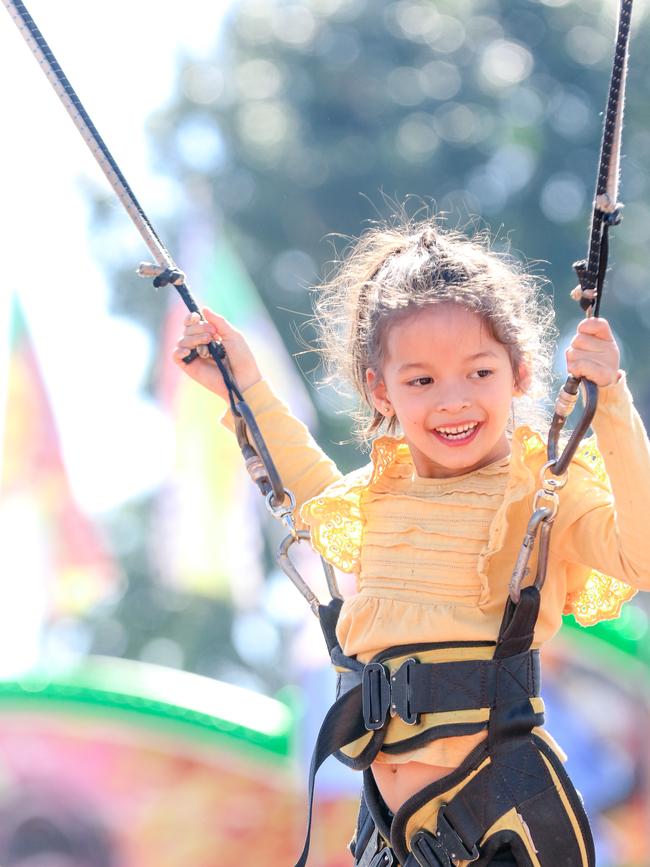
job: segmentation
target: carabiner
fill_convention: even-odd
[[[286,536],[280,544],[276,556],[276,561],[282,570],[290,579],[309,604],[314,614],[319,617],[320,602],[318,598],[300,574],[289,558],[289,549],[294,543],[302,541],[310,541],[310,533],[306,530],[298,530]],[[344,599],[339,589],[333,567],[321,557],[321,562],[324,570],[329,593],[333,599]]]
[[[598,385],[585,378],[579,379],[569,376],[559,394],[556,403],[555,410],[548,437],[547,450],[550,463],[551,472],[559,476],[565,473],[592,421],[597,408],[598,396]],[[581,416],[561,454],[558,457],[559,437],[567,418],[574,406],[577,399],[578,389],[581,383],[585,386],[585,405]]]
[[[552,507],[542,507],[535,510],[529,521],[519,554],[515,565],[509,585],[509,594],[514,604],[519,602],[521,591],[521,586],[529,571],[528,565],[540,525],[544,522],[551,520],[554,516]]]
[[[295,527],[293,516],[295,508],[295,498],[292,492],[284,488],[284,495],[278,505],[275,490],[270,490],[267,494],[265,501],[266,508],[273,517],[281,521],[294,539],[295,542],[298,537],[298,532]]]

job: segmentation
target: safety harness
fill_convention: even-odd
[[[307,532],[297,530],[293,521],[294,497],[284,487],[254,417],[233,378],[223,346],[214,341],[207,345],[228,389],[238,440],[250,475],[265,497],[270,512],[290,530],[278,551],[278,561],[318,616],[338,679],[337,696],[320,729],[310,767],[308,825],[304,849],[295,867],[304,867],[308,856],[315,776],[323,761],[331,754],[350,767],[364,771],[364,787],[355,837],[351,847],[357,867],[449,867],[456,865],[486,866],[503,847],[508,847],[518,867],[593,867],[593,843],[582,803],[565,772],[556,751],[540,729],[544,721],[538,651],[531,649],[546,572],[551,528],[559,505],[558,490],[565,484],[568,466],[597,409],[597,386],[584,379],[585,409],[560,455],[559,435],[577,400],[580,381],[570,376],[558,396],[548,442],[548,457],[533,504],[533,511],[513,573],[500,629],[495,642],[435,643],[388,648],[365,664],[343,653],[335,634],[342,601],[331,565],[324,563],[331,601],[323,606],[288,559],[292,544],[310,539]],[[587,315],[598,315],[607,265],[609,227],[621,220],[617,195],[624,94],[632,0],[621,0],[615,55],[608,100],[587,259],[575,265],[580,284],[573,294]],[[159,238],[36,25],[21,0],[2,0],[155,259],[156,265],[141,264],[139,274],[154,278],[155,286],[173,285],[190,311],[201,312],[178,268]],[[383,802],[369,768],[378,753],[397,754],[413,750],[433,740],[485,731],[485,738],[454,771],[419,791],[392,814]],[[522,589],[532,550],[538,540],[538,564],[534,582]]]
[[[364,770],[364,787],[356,833],[351,848],[357,867],[449,867],[453,864],[486,863],[502,846],[509,846],[520,867],[593,867],[593,843],[583,806],[551,744],[536,729],[544,724],[538,650],[530,650],[540,605],[540,588],[532,586],[521,589],[517,603],[509,598],[496,642],[456,642],[394,647],[381,652],[365,665],[343,654],[334,632],[340,604],[336,599],[320,609],[320,619],[332,661],[338,673],[337,700],[328,713],[318,735],[309,774],[309,822],[316,771],[331,754],[353,769]],[[389,754],[409,751],[438,738],[483,732],[487,735],[456,770],[412,796],[393,816],[384,804],[368,769],[380,750]],[[309,848],[309,833],[296,867],[305,866]]]

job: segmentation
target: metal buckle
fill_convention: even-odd
[[[418,664],[418,660],[414,658],[408,658],[391,677],[391,705],[390,707],[391,715],[398,715],[407,725],[416,725],[419,721],[419,714],[411,711],[411,671],[413,667]]]
[[[436,832],[436,838],[441,842],[445,849],[450,854],[450,858],[456,861],[461,860],[472,862],[479,857],[478,847],[473,843],[472,850],[468,849],[458,833],[450,824],[445,813],[445,805],[442,805],[438,812]]]
[[[454,867],[449,854],[443,845],[429,832],[425,830],[420,830],[410,839],[410,849],[419,867]]]
[[[370,863],[369,867],[392,867],[392,865],[396,864],[395,857],[392,849],[386,847],[378,852]]]
[[[366,663],[362,675],[362,709],[365,727],[369,731],[381,729],[385,723],[391,703],[390,692],[390,685],[386,671],[383,665],[379,663]]]

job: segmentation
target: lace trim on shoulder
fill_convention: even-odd
[[[599,481],[608,482],[608,478],[603,457],[597,447],[595,437],[591,436],[580,444],[573,459],[591,470]],[[541,435],[524,424],[515,431],[513,438],[519,444],[521,451],[521,457],[524,462],[534,457],[546,456],[546,444]]]
[[[410,475],[412,468],[412,459],[408,446],[404,440],[392,437],[383,436],[376,439],[373,443],[371,452],[372,474],[368,484],[374,483],[390,469],[397,464],[407,468]]]
[[[590,626],[602,620],[617,619],[624,603],[630,600],[638,591],[626,583],[596,570],[591,570],[583,589],[567,596],[564,613],[573,615],[582,626]],[[595,437],[589,437],[578,448],[574,460],[588,469],[597,480],[609,486],[609,480],[602,455],[597,447]]]
[[[609,481],[605,466],[604,460],[596,444],[595,437],[590,437],[579,446],[574,459],[577,460],[590,469],[598,480],[609,484]]]
[[[627,584],[593,569],[583,589],[567,596],[564,614],[572,614],[578,623],[584,626],[591,626],[602,620],[608,620],[617,618],[624,603],[628,601],[638,592]]]
[[[388,437],[380,437],[373,442],[371,457],[372,463],[328,487],[322,494],[306,502],[301,508],[301,518],[310,528],[312,545],[320,555],[343,572],[357,572],[360,563],[363,522],[360,506],[361,494],[369,485],[375,482],[393,465],[410,461],[410,453],[404,440]]]
[[[312,545],[319,554],[336,567],[345,572],[355,572],[360,561],[363,521],[360,508],[360,495],[371,479],[372,467],[368,466],[354,475],[358,476],[358,483],[352,484],[349,476],[329,487],[320,495],[306,502],[301,509],[301,519],[309,525]]]

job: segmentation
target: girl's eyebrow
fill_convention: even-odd
[[[498,354],[492,350],[484,350],[469,356],[464,360],[468,361],[472,361],[482,357],[490,357],[499,358]]]
[[[463,362],[471,362],[484,357],[498,358],[497,353],[491,350],[484,350],[466,357],[463,360]],[[400,365],[398,372],[400,373],[412,368],[420,368],[429,366],[429,363],[425,361],[419,361],[415,362],[410,362]]]

